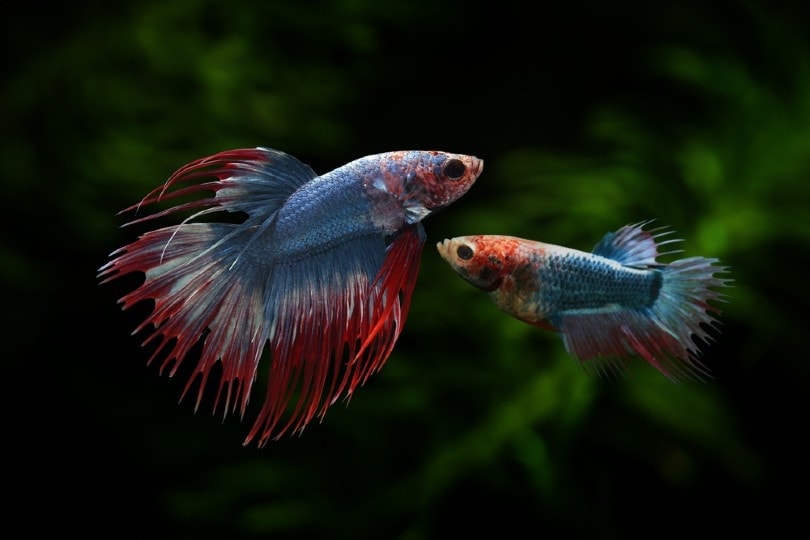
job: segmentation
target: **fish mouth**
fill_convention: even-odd
[[[483,171],[484,163],[483,159],[478,158],[473,156],[471,165],[473,169],[473,175],[478,178]]]
[[[450,239],[445,239],[442,241],[437,243],[436,246],[438,251],[443,258],[447,258],[447,254],[449,253],[451,241]]]

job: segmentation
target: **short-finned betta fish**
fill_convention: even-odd
[[[347,398],[387,361],[405,323],[426,237],[421,220],[464,195],[483,171],[483,160],[473,156],[433,151],[395,151],[362,157],[321,175],[287,153],[261,147],[226,151],[188,163],[138,203],[121,212],[136,212],[148,205],[170,200],[173,205],[133,219],[126,226],[172,216],[175,224],[145,232],[137,240],[113,252],[97,273],[102,283],[132,272],[144,273],[144,282],[119,300],[125,310],[147,299],[154,302],[152,311],[132,334],[152,328],[143,345],[156,340],[157,347],[149,362],[162,353],[161,373],[171,365],[170,376],[201,340],[203,344],[194,371],[180,399],[199,378],[195,410],[199,407],[210,376],[221,363],[213,410],[237,411],[244,417],[263,351],[271,357],[267,394],[244,444],[256,440],[260,447],[287,432],[298,433],[317,415],[322,419],[328,407],[342,397]]]
[[[709,301],[724,301],[725,296],[715,289],[728,286],[730,280],[715,276],[728,271],[728,267],[716,266],[717,259],[692,257],[661,264],[657,257],[678,252],[659,253],[659,246],[680,241],[675,239],[659,241],[661,237],[672,233],[663,227],[645,231],[646,222],[627,226],[604,236],[591,253],[565,247],[510,236],[478,235],[455,237],[436,244],[440,255],[465,280],[487,293],[501,310],[524,322],[557,332],[569,352],[585,366],[592,366],[597,370],[621,368],[628,358],[636,356],[645,360],[673,381],[710,374],[699,358],[699,349],[693,335],[706,343],[711,339],[705,327],[718,324],[714,316],[721,312]]]

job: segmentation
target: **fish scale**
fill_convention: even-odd
[[[276,260],[289,262],[310,256],[314,253],[333,249],[348,240],[359,236],[379,234],[379,230],[371,219],[371,205],[361,181],[350,175],[336,172],[317,179],[300,188],[290,196],[286,203],[279,211],[276,224],[272,231],[272,238],[265,242],[265,250]]]
[[[549,312],[564,312],[585,309],[597,309],[618,306],[625,308],[644,308],[652,306],[657,297],[662,277],[661,272],[628,268],[606,259],[602,260],[568,253],[568,254],[550,256],[547,262],[538,269],[537,274],[545,305]]]

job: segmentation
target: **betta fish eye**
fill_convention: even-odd
[[[470,260],[474,254],[473,249],[466,245],[462,245],[457,248],[457,254],[460,259],[465,260]]]
[[[445,176],[452,180],[458,180],[462,178],[466,171],[466,167],[464,163],[458,159],[453,158],[446,161],[443,166],[443,172]]]

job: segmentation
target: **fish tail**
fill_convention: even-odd
[[[661,327],[673,336],[674,341],[664,340],[669,346],[662,351],[677,361],[668,363],[672,369],[666,369],[665,365],[656,362],[657,357],[643,357],[670,378],[680,378],[680,374],[708,374],[706,369],[699,360],[699,344],[713,341],[708,329],[719,325],[717,318],[721,312],[716,303],[726,301],[726,295],[717,290],[728,286],[732,280],[723,278],[717,275],[729,272],[727,267],[717,265],[718,259],[699,257],[692,257],[673,262],[662,269],[664,275],[663,283],[658,297],[652,307],[652,319]]]
[[[725,295],[716,289],[728,286],[731,280],[717,276],[728,271],[727,267],[717,266],[718,259],[694,257],[676,261],[658,268],[663,274],[661,289],[654,303],[650,307],[622,309],[618,306],[614,311],[595,313],[573,313],[561,316],[552,321],[558,329],[568,351],[589,367],[601,372],[616,372],[622,370],[622,361],[631,356],[639,356],[673,381],[710,377],[709,369],[700,361],[699,344],[713,341],[709,332],[709,327],[715,327],[720,310],[713,302],[725,302]]]
[[[262,312],[261,288],[251,282],[251,274],[238,262],[241,251],[234,248],[233,236],[238,232],[238,226],[218,223],[185,223],[148,232],[142,235],[134,242],[112,253],[110,261],[99,269],[98,277],[105,283],[130,272],[144,272],[145,279],[142,285],[119,300],[124,310],[149,299],[155,303],[152,311],[132,333],[137,334],[151,326],[153,330],[142,345],[157,341],[157,347],[149,360],[150,365],[159,356],[163,357],[159,370],[173,376],[194,346],[203,340],[205,344],[193,375],[189,378],[180,399],[184,397],[199,377],[200,383],[196,397],[195,410],[199,407],[210,375],[216,363],[222,361],[222,374],[214,405],[215,411],[222,402],[225,415],[237,409],[244,415],[257,365],[265,340],[257,336],[261,325],[252,314]]]
[[[244,417],[259,361],[274,328],[273,321],[265,318],[265,296],[269,279],[275,269],[271,261],[263,261],[255,256],[261,238],[274,226],[279,209],[293,192],[316,176],[313,170],[292,156],[267,148],[246,148],[226,151],[196,160],[176,170],[165,183],[152,191],[138,203],[124,209],[121,213],[132,213],[133,217],[125,226],[143,225],[167,218],[181,218],[179,224],[146,232],[135,241],[112,253],[109,261],[98,270],[98,277],[104,284],[128,273],[143,273],[143,284],[119,300],[124,310],[143,302],[153,302],[152,311],[132,333],[150,332],[143,343],[157,345],[148,363],[162,358],[159,371],[174,376],[182,364],[196,357],[196,365],[180,397],[181,402],[198,380],[195,410],[199,409],[210,378],[219,377],[219,383],[213,405],[214,412],[222,405],[225,415],[236,410]]]

